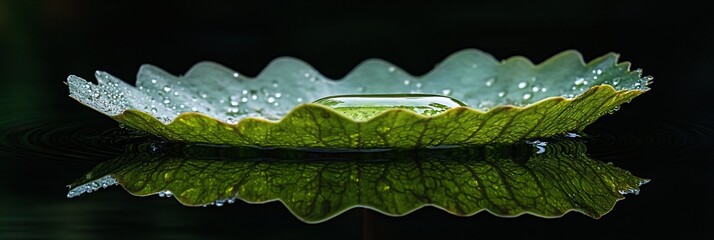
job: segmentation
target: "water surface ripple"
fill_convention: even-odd
[[[714,114],[706,112],[698,112],[690,115],[698,115],[697,119],[683,114],[670,113],[666,118],[662,116],[643,116],[637,125],[627,125],[611,121],[599,123],[585,131],[591,134],[589,138],[589,152],[596,158],[603,161],[621,160],[628,161],[647,157],[660,161],[669,162],[692,161],[714,155],[709,147],[714,143],[714,130],[711,125],[714,119]],[[660,117],[653,121],[652,117]]]
[[[71,117],[59,119],[40,114],[23,114],[22,117],[5,119],[0,122],[0,153],[9,157],[6,159],[20,161],[28,159],[38,160],[47,163],[64,165],[75,163],[94,163],[114,157],[123,149],[125,145],[144,136],[133,131],[120,128],[112,121]]]

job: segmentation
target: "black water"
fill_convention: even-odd
[[[698,233],[710,233],[711,196],[712,182],[709,175],[712,171],[712,130],[702,120],[713,121],[713,114],[701,112],[702,118],[690,119],[675,116],[644,122],[640,119],[653,118],[657,115],[628,116],[640,111],[634,109],[629,113],[625,110],[604,118],[586,131],[588,152],[594,159],[609,162],[653,181],[642,186],[640,195],[626,195],[626,199],[618,202],[613,210],[600,219],[594,219],[573,211],[560,218],[548,219],[525,215],[514,218],[500,218],[484,212],[470,217],[458,217],[434,208],[424,208],[403,217],[389,217],[370,210],[354,209],[320,224],[306,224],[299,220],[279,203],[253,205],[240,202],[222,207],[185,207],[173,199],[150,197],[134,197],[119,187],[113,187],[70,199],[66,198],[67,185],[101,162],[120,155],[124,146],[142,140],[141,136],[120,128],[111,120],[98,114],[50,115],[30,112],[2,122],[0,150],[3,156],[0,169],[2,195],[0,213],[0,238],[36,238],[69,239],[184,238],[193,239],[214,236],[244,238],[334,238],[386,238],[414,236],[428,238],[443,236],[493,236],[502,237],[545,236],[578,237],[586,234],[590,237],[627,236],[640,237],[652,235],[673,237]]]
[[[712,25],[701,7],[680,3],[673,5],[568,1],[550,5],[486,3],[427,5],[405,2],[356,5],[336,12],[327,5],[249,6],[235,3],[208,5],[98,3],[91,1],[0,1],[0,95],[0,239],[181,239],[234,238],[363,239],[524,238],[710,238],[714,235],[713,206],[714,195],[714,114],[711,110],[712,76]],[[321,224],[304,224],[278,202],[256,205],[237,203],[223,207],[187,208],[171,198],[135,197],[117,186],[68,200],[66,186],[101,162],[116,157],[130,140],[117,137],[126,135],[112,120],[69,99],[63,81],[70,73],[89,78],[96,69],[106,70],[130,82],[141,63],[154,63],[178,75],[200,60],[215,60],[250,75],[256,75],[268,61],[283,54],[302,58],[332,78],[343,76],[360,61],[370,57],[386,58],[414,74],[423,74],[449,53],[468,47],[479,48],[500,58],[523,54],[539,62],[560,51],[573,48],[582,51],[588,60],[612,50],[656,78],[651,91],[623,106],[619,112],[604,117],[586,129],[590,157],[612,163],[652,182],[642,186],[640,195],[629,195],[599,220],[572,211],[561,218],[547,219],[526,215],[508,219],[480,213],[470,217],[457,217],[435,208],[424,208],[402,217],[389,217],[369,210],[353,209]]]

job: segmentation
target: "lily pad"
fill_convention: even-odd
[[[376,148],[417,148],[447,145],[472,145],[498,143],[512,143],[524,139],[553,136],[573,131],[580,131],[600,117],[611,112],[648,90],[651,77],[642,77],[640,70],[630,71],[628,62],[618,63],[618,55],[611,53],[585,64],[581,55],[575,51],[563,52],[536,66],[523,57],[515,57],[499,62],[491,56],[478,50],[468,49],[452,54],[432,71],[422,76],[415,77],[389,63],[375,59],[364,61],[342,80],[334,81],[326,78],[304,62],[293,58],[279,58],[272,62],[256,78],[250,78],[215,63],[199,62],[183,76],[177,77],[151,65],[143,65],[138,74],[136,88],[104,72],[96,72],[97,85],[75,76],[68,76],[70,97],[111,117],[121,123],[171,140],[243,146],[365,149]],[[311,102],[328,96],[356,94],[437,94],[455,99],[468,105],[454,107],[434,115],[424,115],[402,107],[383,109],[365,119],[355,118],[322,104]]]
[[[624,199],[623,194],[639,192],[639,186],[650,180],[633,176],[630,172],[587,157],[585,144],[578,141],[566,140],[546,143],[539,142],[536,148],[527,144],[483,146],[476,147],[403,152],[397,151],[362,153],[318,153],[288,150],[284,151],[270,151],[251,148],[222,148],[194,146],[171,146],[168,150],[151,145],[145,148],[153,151],[128,151],[117,158],[100,164],[72,184],[68,197],[74,197],[116,184],[120,185],[133,195],[140,196],[154,195],[175,197],[181,203],[188,206],[222,205],[240,200],[250,203],[282,202],[298,219],[311,223],[324,221],[352,208],[358,207],[369,208],[391,216],[401,216],[426,206],[436,207],[455,215],[468,216],[485,210],[499,216],[516,216],[527,213],[548,218],[561,216],[570,211],[578,211],[597,219],[610,211],[618,200]]]

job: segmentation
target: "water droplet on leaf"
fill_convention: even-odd
[[[526,93],[523,95],[523,99],[526,100],[530,99],[532,96],[532,94],[530,93]]]
[[[581,85],[585,84],[585,79],[583,78],[577,78],[575,82],[573,83],[576,85]]]

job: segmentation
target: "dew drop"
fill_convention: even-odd
[[[192,107],[191,110],[195,112],[199,110],[195,107]]]
[[[627,189],[625,190],[618,190],[619,193],[623,195],[626,194],[633,194],[638,195],[640,191],[637,189]]]
[[[573,83],[576,85],[581,85],[585,84],[585,79],[583,78],[577,78],[575,82]]]
[[[156,108],[152,108],[151,111],[153,113],[157,113],[157,109]]]
[[[523,99],[526,100],[530,99],[532,96],[532,94],[530,93],[526,93],[523,95]]]
[[[299,103],[303,102],[303,99],[302,98],[298,98],[295,100]]]
[[[276,93],[274,94],[275,98],[281,98],[282,96],[282,94],[280,93]]]
[[[526,82],[522,82],[518,84],[518,88],[521,89],[525,88],[527,85],[527,83]]]
[[[168,93],[169,91],[170,93],[172,89],[168,86],[165,86],[163,89],[164,91]]]
[[[275,102],[275,98],[271,97],[270,97],[267,99],[268,103],[274,103]]]
[[[237,96],[231,96],[230,99],[230,103],[228,103],[232,106],[238,106],[239,104],[240,98]]]
[[[492,79],[488,79],[485,83],[486,86],[488,87],[493,86],[491,85],[495,82],[495,78],[490,78]]]
[[[545,146],[546,147],[548,143],[548,142],[537,140],[533,140],[535,141],[526,141],[526,144],[529,144],[536,148],[537,148],[537,150],[536,154],[541,154],[545,152],[546,150]]]
[[[443,95],[447,95],[447,96],[451,94],[453,92],[449,89],[443,89],[442,92]]]
[[[242,97],[241,99],[241,103],[242,102],[244,103],[248,101],[248,98],[246,97]]]
[[[273,87],[276,88],[280,85],[278,83],[277,81],[273,81],[272,84]]]
[[[163,191],[158,192],[158,196],[161,197],[170,197],[172,196],[172,192],[167,190]]]
[[[502,91],[498,93],[498,97],[504,97],[506,93],[505,91]]]
[[[251,98],[253,100],[257,100],[258,98],[258,96],[256,95],[252,95]]]
[[[565,137],[571,138],[575,138],[580,137],[580,135],[576,133],[568,132],[566,132],[565,135]]]
[[[227,117],[229,118],[226,118],[226,122],[229,124],[235,124],[237,121],[236,122],[235,118],[231,117]]]
[[[307,78],[309,78],[311,76],[310,73],[304,73],[304,77]]]
[[[405,80],[403,81],[404,85],[409,85],[410,83],[410,81],[409,80]]]
[[[233,72],[233,77],[236,78],[238,78],[240,76],[239,73],[235,72],[234,74]]]
[[[536,92],[540,91],[540,86],[538,85],[534,85],[536,86],[533,86],[531,90],[534,92]]]
[[[245,95],[249,94],[248,93],[248,90],[242,90],[242,94]]]
[[[417,88],[421,88],[422,86],[422,84],[420,83],[416,83],[415,86]]]
[[[610,114],[615,114],[613,113],[617,111],[620,110],[621,107],[618,105],[619,106],[615,106],[609,113]]]
[[[157,82],[157,80],[156,79],[152,79],[151,82],[152,84],[156,84]]]
[[[395,72],[396,70],[396,68],[392,66],[388,68],[388,71],[391,72]]]
[[[541,87],[541,92],[546,92],[547,90],[546,86],[545,88],[544,86],[542,89]]]
[[[166,99],[162,102],[165,104],[168,104],[172,101],[170,99]]]

